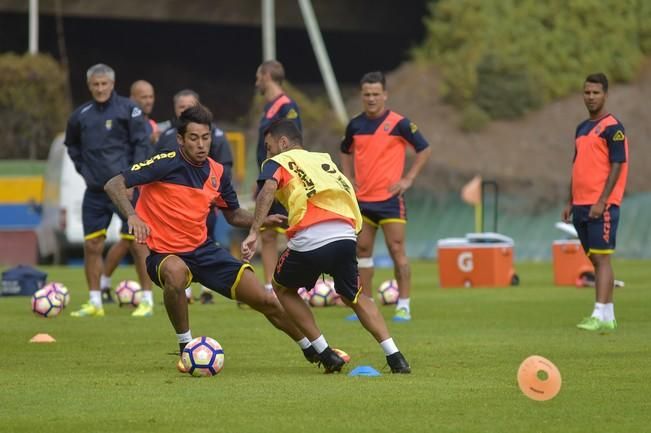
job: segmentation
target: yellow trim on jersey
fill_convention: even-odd
[[[407,222],[407,220],[406,219],[398,218],[387,218],[379,221],[379,225],[382,225],[390,223],[395,223],[406,224]]]
[[[84,236],[84,240],[89,240],[97,238],[101,236],[106,236],[107,231],[106,229],[102,229],[102,230],[97,231]]]
[[[613,249],[592,249],[592,248],[588,251],[587,255],[593,254],[597,254],[606,255],[612,254],[616,251]]]
[[[275,281],[275,277],[272,276],[272,282],[279,287],[286,290],[291,290],[291,289],[281,284],[276,280]],[[296,293],[298,293],[297,291]]]
[[[233,284],[230,289],[231,299],[236,300],[236,290],[239,283],[244,270],[248,268],[255,272],[253,267],[249,264],[243,264],[238,272],[237,276]]]
[[[363,221],[375,228],[379,227],[380,226],[369,218],[363,215],[362,217]]]
[[[121,233],[120,236],[120,238],[126,240],[131,241],[135,240],[135,236],[131,234],[127,234]]]

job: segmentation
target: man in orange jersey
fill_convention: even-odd
[[[289,240],[287,247],[278,260],[272,282],[276,293],[285,310],[303,333],[311,342],[327,372],[340,371],[345,362],[328,344],[317,325],[310,309],[298,294],[298,288],[312,288],[322,273],[331,274],[334,280],[335,290],[341,297],[344,303],[354,310],[363,325],[382,347],[392,373],[410,373],[410,367],[391,337],[383,318],[375,304],[360,290],[356,256],[356,233],[361,227],[362,219],[352,186],[339,170],[328,154],[303,150],[301,133],[291,121],[285,119],[272,124],[264,135],[269,159],[264,162],[258,182],[262,185],[256,201],[255,218],[248,236],[242,243],[242,255],[245,260],[250,260],[256,252],[259,230],[273,202],[275,196],[288,211],[289,226],[286,233]]]
[[[264,131],[274,122],[281,119],[290,119],[300,131],[302,127],[299,108],[295,101],[289,98],[282,87],[285,76],[284,66],[278,60],[269,60],[262,63],[257,69],[255,87],[264,98],[265,103],[259,125],[258,138],[256,153],[258,168],[260,168],[267,155],[264,140]],[[278,258],[278,233],[283,233],[283,229],[279,227],[275,229],[263,230],[261,254],[264,272],[266,290],[272,290],[271,281],[275,264]],[[270,213],[286,215],[286,211],[277,201],[271,207]]]
[[[297,342],[310,362],[317,362],[316,352],[309,342],[286,315],[281,305],[272,293],[267,292],[253,274],[251,266],[236,259],[225,249],[219,246],[207,236],[206,218],[212,206],[218,206],[230,224],[248,228],[254,220],[251,213],[239,207],[237,196],[223,166],[208,157],[211,141],[211,112],[201,105],[196,105],[184,110],[177,124],[179,148],[157,154],[114,177],[106,183],[105,189],[122,214],[128,217],[129,228],[138,243],[147,243],[151,253],[147,258],[147,270],[152,280],[163,289],[165,306],[170,320],[176,332],[180,350],[192,339],[185,288],[194,280],[225,297],[238,300],[263,313],[270,322]],[[127,188],[140,186],[141,192],[135,211],[127,197]],[[267,224],[279,224],[285,221],[284,217],[273,215],[264,219]]]
[[[385,77],[381,72],[369,72],[361,78],[361,94],[364,112],[351,120],[346,129],[346,133],[341,145],[342,168],[345,175],[354,181],[357,197],[364,220],[362,230],[358,237],[357,254],[362,287],[367,296],[372,297],[372,282],[374,269],[373,248],[378,227],[382,228],[387,246],[394,265],[394,271],[399,290],[399,296],[394,321],[411,321],[410,299],[411,271],[405,248],[405,226],[407,220],[404,195],[426,163],[431,153],[431,149],[415,124],[401,115],[386,108],[387,95]],[[407,146],[412,146],[417,153],[411,168],[405,173],[405,156]]]
[[[571,216],[583,247],[595,268],[595,278],[596,300],[592,315],[579,323],[578,328],[591,331],[607,331],[616,329],[617,325],[615,318],[613,300],[614,276],[610,258],[615,249],[620,206],[624,193],[628,170],[628,142],[623,125],[605,109],[608,91],[608,79],[602,72],[588,75],[584,83],[583,98],[590,117],[578,125],[575,135],[575,147],[569,200],[562,213],[563,220],[568,222]]]

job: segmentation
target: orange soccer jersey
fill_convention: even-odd
[[[574,205],[591,205],[596,203],[603,192],[613,162],[622,163],[621,173],[611,193],[607,199],[607,204],[620,205],[624,194],[628,171],[628,141],[622,124],[612,114],[607,114],[599,119],[583,121],[577,128],[575,142],[575,153],[572,174],[572,197]]]
[[[361,201],[372,202],[388,200],[392,195],[389,191],[389,187],[399,181],[403,175],[407,145],[412,145],[418,153],[429,146],[415,124],[397,113],[387,110],[385,114],[375,119],[370,119],[363,113],[351,120],[347,128],[345,137],[341,144],[341,151],[348,154],[353,153],[357,199]]]
[[[235,209],[239,208],[237,197],[228,177],[223,175],[225,170],[222,165],[209,158],[202,165],[195,165],[185,159],[180,151],[170,151],[158,154],[147,160],[133,165],[131,169],[123,173],[127,187],[142,185],[135,213],[152,229],[150,235],[147,239],[147,244],[151,250],[160,253],[181,253],[193,251],[207,240],[206,219],[213,205],[220,208]]]

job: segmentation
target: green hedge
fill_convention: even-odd
[[[447,101],[463,108],[471,104],[478,106],[493,118],[505,118],[517,116],[541,104],[579,89],[586,74],[599,71],[605,72],[613,82],[625,82],[631,80],[639,68],[645,55],[651,54],[651,0],[550,0],[543,2],[536,0],[439,0],[430,2],[430,16],[425,19],[427,35],[422,45],[414,49],[414,58],[437,64],[441,69],[443,80],[443,93]]]
[[[49,55],[27,55],[19,56],[12,53],[0,55],[0,122],[3,126],[0,136],[0,158],[42,159],[47,158],[50,143],[56,134],[65,128],[66,118],[70,111],[70,104],[66,96],[66,75],[60,65]]]

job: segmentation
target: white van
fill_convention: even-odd
[[[41,222],[36,230],[38,239],[39,257],[44,261],[52,261],[56,264],[65,264],[72,251],[82,251],[84,239],[81,211],[83,197],[86,187],[84,179],[77,172],[64,144],[64,134],[60,133],[52,142],[44,175]],[[118,216],[114,215],[107,232],[107,243],[113,243],[118,240],[121,222]]]

